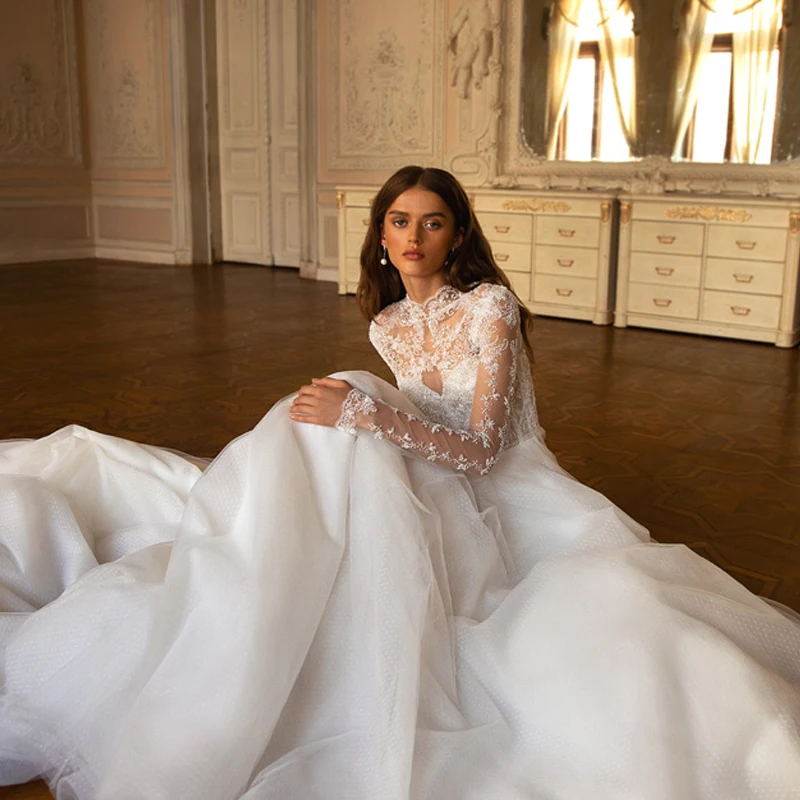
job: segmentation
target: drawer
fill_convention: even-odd
[[[761,295],[753,295],[709,290],[704,293],[703,301],[702,320],[711,322],[741,325],[776,330],[779,324],[781,305],[781,298]]]
[[[568,276],[558,276],[542,274],[536,274],[533,283],[533,301],[539,303],[546,303],[585,308],[594,308],[596,303],[597,281],[593,279]]]
[[[777,262],[757,262],[727,259],[707,258],[705,288],[710,289],[780,296],[783,290],[784,264]]]
[[[482,229],[488,240],[493,243],[498,242],[512,242],[530,244],[532,240],[533,219],[531,215],[525,214],[507,214],[491,212],[482,212],[477,215]]]
[[[632,224],[631,250],[638,251],[684,255],[701,255],[703,250],[704,225],[689,223],[634,220]]]
[[[499,267],[504,271],[509,271],[530,273],[531,269],[531,255],[532,249],[530,244],[522,244],[510,242],[502,242],[490,241],[494,257]]]
[[[709,227],[708,255],[727,258],[782,262],[786,259],[787,230],[771,228],[745,228],[737,226],[721,225]]]
[[[536,273],[593,278],[597,276],[599,254],[598,249],[562,247],[551,245],[538,245],[535,252],[535,269]]]
[[[366,234],[369,224],[370,212],[370,208],[354,207],[347,207],[345,211],[345,227],[348,232],[360,232],[362,238]]]
[[[634,283],[630,283],[628,291],[628,304],[629,312],[641,314],[698,320],[700,289],[672,286],[662,286]]]
[[[558,216],[539,216],[536,221],[536,233],[535,240],[536,244],[553,245],[562,245],[576,247],[587,247],[598,248],[600,224],[599,219],[580,217]]]
[[[507,275],[512,286],[519,299],[525,302],[530,301],[530,287],[531,279],[529,273],[512,272],[508,272]]]
[[[702,262],[701,257],[639,252],[632,252],[630,258],[630,280],[636,282],[699,288],[701,282]]]

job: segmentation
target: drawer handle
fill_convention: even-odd
[[[669,245],[674,243],[676,238],[674,235],[657,235],[657,240],[662,244]]]
[[[750,315],[751,309],[747,307],[737,306],[730,306],[731,310],[734,315],[739,316],[745,316]]]
[[[558,296],[563,297],[568,297],[572,295],[573,291],[572,289],[564,289],[556,288],[556,292]]]
[[[653,298],[653,303],[658,307],[662,308],[666,308],[670,306],[672,302],[672,299]]]
[[[567,268],[571,267],[574,263],[574,259],[557,259],[557,264],[562,267]]]
[[[509,260],[509,254],[499,254],[499,253],[495,255],[495,259],[500,262],[505,262]]]
[[[737,283],[748,284],[752,282],[754,276],[751,274],[738,274],[734,273],[733,276]]]
[[[674,268],[666,267],[655,267],[655,270],[659,276],[671,276],[674,272]]]
[[[362,218],[362,224],[365,226],[369,226],[369,218]]]
[[[737,240],[736,244],[739,249],[746,250],[750,251],[755,249],[756,245],[756,241],[745,241]]]
[[[575,234],[575,230],[565,229],[558,229],[559,235],[563,238],[572,238]]]
[[[505,234],[509,232],[510,230],[510,226],[506,225],[507,226],[495,225],[495,231],[498,233]]]

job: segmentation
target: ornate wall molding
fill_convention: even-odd
[[[403,5],[376,4],[370,0],[329,1],[322,4],[327,12],[326,43],[327,60],[321,71],[325,104],[322,135],[327,137],[329,144],[324,170],[337,171],[391,170],[413,161],[442,163],[444,102],[444,0],[413,0]]]
[[[79,88],[75,20],[72,0],[38,0],[34,8],[28,0],[4,0],[0,9],[0,164],[19,166],[73,166],[82,163]]]
[[[103,168],[144,169],[165,168],[168,150],[165,121],[165,90],[169,80],[165,71],[163,26],[167,0],[144,0],[134,5],[114,3],[109,0],[86,0],[87,35],[87,60],[89,67],[89,81],[92,91],[92,138],[95,164]]]

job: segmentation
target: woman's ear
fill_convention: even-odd
[[[456,249],[462,245],[464,237],[463,236],[463,231],[459,229],[455,234],[452,244],[452,249]]]

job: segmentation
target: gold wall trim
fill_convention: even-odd
[[[792,211],[789,215],[789,224],[791,233],[796,233],[800,232],[800,211]]]
[[[345,195],[343,191],[338,191],[336,196],[337,198],[337,204],[338,210],[342,210],[344,206],[345,200]]]
[[[611,204],[608,202],[603,202],[600,207],[601,209],[601,220],[604,224],[609,222],[611,218]]]
[[[571,211],[571,206],[565,202],[561,201],[544,200],[536,199],[510,199],[503,202],[502,207],[504,210],[515,211],[548,212],[555,213],[565,213]]]
[[[631,211],[631,207],[630,203],[620,203],[620,224],[626,224],[630,221]]]
[[[747,222],[752,218],[752,214],[744,209],[731,209],[718,206],[674,206],[666,210],[666,216],[672,219],[683,219],[708,221],[713,220],[731,222]]]

